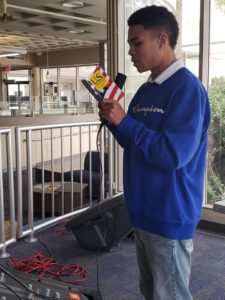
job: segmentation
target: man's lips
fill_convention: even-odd
[[[133,64],[135,65],[139,63],[139,61],[137,60],[132,60]]]

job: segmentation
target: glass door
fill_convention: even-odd
[[[30,96],[30,91],[29,82],[25,81],[26,82],[20,81],[22,82],[8,83],[7,84],[7,97],[9,110],[11,111],[11,115],[18,115],[25,114],[29,111],[30,107],[30,100],[29,102]]]

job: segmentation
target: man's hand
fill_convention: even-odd
[[[99,111],[99,115],[101,119],[104,119],[115,125],[119,125],[121,121],[122,121],[126,114],[121,105],[117,101],[110,99],[105,99],[98,102]]]

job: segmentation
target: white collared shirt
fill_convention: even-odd
[[[184,66],[182,61],[181,60],[177,60],[173,63],[158,76],[154,79],[152,79],[151,75],[149,76],[148,81],[148,82],[152,83],[154,82],[158,84],[161,84],[171,76],[177,71]]]

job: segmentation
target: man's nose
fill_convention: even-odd
[[[130,46],[128,53],[130,55],[131,55],[135,54],[135,50],[134,47]]]

